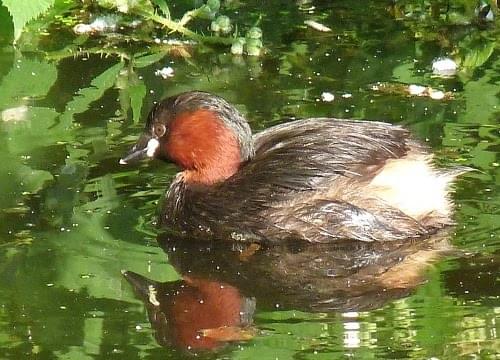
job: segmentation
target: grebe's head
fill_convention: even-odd
[[[122,165],[134,160],[144,158],[156,158],[174,162],[183,170],[185,182],[204,184],[208,185],[223,181],[237,172],[241,164],[252,158],[254,151],[251,130],[246,120],[235,108],[222,98],[205,92],[193,91],[184,93],[164,99],[153,108],[149,114],[144,132],[138,141],[127,155],[119,161]]]

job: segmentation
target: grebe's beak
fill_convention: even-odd
[[[159,141],[147,134],[142,134],[138,141],[126,155],[126,156],[120,159],[119,164],[127,164],[131,162],[141,160],[147,158],[152,158],[155,156],[156,152],[159,147]]]

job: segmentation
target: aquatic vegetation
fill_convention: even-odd
[[[104,37],[109,43],[139,42],[143,43],[166,42],[179,35],[196,43],[228,46],[232,45],[242,30],[233,25],[232,20],[226,15],[220,14],[222,10],[220,0],[209,0],[192,9],[187,11],[178,19],[174,19],[173,12],[169,6],[179,6],[181,2],[168,2],[164,0],[98,0],[89,2],[48,0],[33,2],[29,0],[12,1],[8,0],[3,2],[11,14],[14,28],[14,43],[22,43],[22,35],[34,29],[28,25],[33,19],[41,18],[37,25],[46,29],[49,33],[70,27],[76,35],[82,37],[76,41],[81,48],[93,37]],[[208,25],[212,34],[205,34],[201,26]],[[255,43],[250,51],[255,55],[257,51]],[[255,27],[248,31],[247,37],[253,37],[249,34],[255,31]],[[257,47],[262,49],[262,42]]]

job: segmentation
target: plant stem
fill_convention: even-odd
[[[49,60],[59,60],[70,57],[77,57],[93,55],[100,55],[105,57],[110,56],[117,56],[123,59],[130,60],[130,55],[122,51],[109,49],[97,48],[99,47],[82,50],[80,49],[75,49],[71,47],[68,47],[61,50],[46,53],[46,58]]]
[[[195,32],[188,29],[178,22],[170,20],[156,14],[150,14],[150,13],[146,16],[150,19],[164,26],[174,32],[177,32],[183,35],[201,43],[216,44],[227,45],[231,45],[233,41],[233,38],[228,38],[216,36],[204,36],[200,35]]]

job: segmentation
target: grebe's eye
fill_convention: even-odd
[[[165,133],[166,132],[166,128],[165,125],[159,123],[154,125],[154,133],[158,138],[162,137]]]

